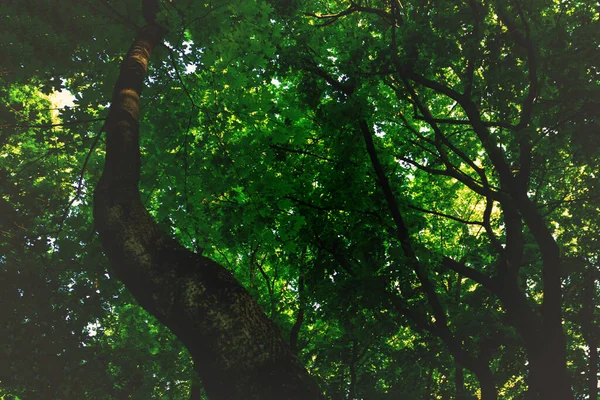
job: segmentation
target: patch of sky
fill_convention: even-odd
[[[73,107],[74,105],[75,97],[69,90],[65,89],[61,89],[60,91],[55,91],[49,95],[49,99],[52,105],[52,108],[61,109],[67,107]],[[61,85],[65,86],[67,82],[65,79],[61,79]]]
[[[385,133],[378,125],[374,125],[373,127],[375,135],[378,137],[382,138],[385,137]]]

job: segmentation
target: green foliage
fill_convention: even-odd
[[[577,399],[589,394],[590,347],[599,347],[598,286],[599,144],[598,13],[591,1],[477,2],[363,2],[234,0],[210,2],[162,2],[158,22],[169,25],[169,36],[152,61],[141,105],[142,198],[153,217],[186,247],[221,262],[249,290],[290,341],[297,335],[299,357],[331,399],[455,398],[455,360],[445,341],[431,328],[437,316],[404,251],[359,128],[359,120],[368,120],[377,154],[408,229],[414,251],[448,319],[448,329],[468,355],[486,358],[501,399],[521,399],[527,389],[528,357],[502,301],[482,285],[443,266],[445,256],[492,277],[501,273],[498,247],[508,246],[507,212],[496,199],[487,207],[486,196],[473,187],[486,187],[504,195],[500,174],[490,155],[490,144],[502,154],[514,177],[524,167],[522,142],[533,144],[527,192],[560,247],[567,363]],[[109,1],[96,5],[28,1],[3,4],[0,75],[0,287],[2,306],[0,395],[22,398],[188,399],[194,377],[190,357],[174,336],[142,310],[112,274],[94,235],[91,199],[104,156],[100,131],[122,56],[143,20],[138,1]],[[529,228],[523,228],[518,283],[535,311],[545,298],[540,248]],[[490,135],[489,142],[476,135],[471,115],[449,95],[426,82],[434,82],[473,100]],[[465,369],[464,389],[468,396],[480,396],[480,382],[473,372]],[[64,88],[74,96],[73,105],[60,107],[50,94]],[[525,110],[534,78],[537,86],[530,111]],[[417,70],[420,79],[397,72]]]

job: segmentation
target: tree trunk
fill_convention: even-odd
[[[589,376],[588,380],[589,392],[589,399],[598,399],[598,349],[595,343],[589,343],[589,358],[588,362],[589,366]]]
[[[529,359],[529,379],[530,391],[533,390],[539,398],[544,399],[554,398],[568,400],[574,399],[566,366],[566,342],[563,330],[561,280],[560,274],[561,264],[559,247],[546,223],[534,204],[524,193],[514,196],[523,219],[533,236],[539,248],[542,260],[543,300],[541,307],[541,322],[537,323],[532,321],[538,318],[525,317],[529,326],[528,331],[523,336],[525,340]]]
[[[115,272],[142,307],[164,324],[180,339],[190,352],[208,397],[212,400],[237,399],[321,399],[318,387],[284,341],[277,327],[272,323],[250,295],[225,268],[211,260],[189,251],[161,231],[141,202],[138,187],[140,170],[139,129],[139,104],[143,81],[151,52],[164,35],[165,30],[156,24],[151,23],[141,30],[122,63],[119,77],[114,90],[110,111],[105,124],[106,140],[106,157],[104,171],[95,191],[94,204],[94,221],[105,251]]]
[[[357,383],[357,373],[358,351],[358,342],[355,338],[352,342],[351,355],[351,359],[349,364],[350,378],[349,387],[348,400],[355,400],[357,395],[356,391]]]
[[[202,400],[202,388],[196,380],[193,380],[191,384],[190,395],[190,396],[189,400]]]
[[[494,376],[489,366],[489,361],[484,359],[471,357],[465,351],[461,349],[455,344],[449,347],[455,358],[456,367],[458,372],[459,365],[469,370],[474,373],[480,383],[481,395],[481,400],[497,400],[498,396]],[[464,375],[462,375],[458,381],[459,377],[455,376],[455,380],[457,395],[457,399],[467,398],[464,389]],[[462,386],[463,397],[458,397],[459,391],[459,382]],[[465,374],[462,370],[461,374]]]
[[[495,379],[487,363],[484,368],[476,371],[476,375],[479,381],[481,390],[481,399],[484,400],[488,399],[490,400],[494,400],[498,398],[498,395],[495,383]]]
[[[593,265],[588,265],[589,272],[584,275],[584,288],[582,309],[580,314],[581,322],[581,327],[584,338],[589,349],[589,354],[588,363],[589,367],[588,374],[588,393],[590,399],[598,399],[598,341],[596,333],[597,327],[595,324],[594,317],[596,282]]]
[[[455,382],[456,400],[464,400],[465,398],[464,375],[464,371],[462,366],[455,361],[455,374],[454,378]]]
[[[498,296],[506,309],[506,314],[522,339],[528,360],[528,375],[527,380],[528,386],[527,399],[555,399],[567,400],[574,399],[566,367],[566,347],[562,330],[557,330],[552,325],[550,330],[543,318],[536,312],[518,286],[515,277],[508,277],[503,281],[499,281]]]
[[[527,380],[529,387],[526,398],[539,400],[552,399],[556,399],[567,400],[574,399],[565,365],[562,364],[562,359],[550,354],[555,347],[550,346],[545,350],[549,353],[543,354],[538,354],[528,351],[529,359],[529,375]]]

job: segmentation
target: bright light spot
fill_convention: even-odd
[[[192,51],[192,46],[194,45],[193,41],[189,40],[191,41],[186,41],[182,42],[183,51],[185,55],[189,55]]]
[[[186,74],[190,74],[195,72],[197,68],[197,66],[193,64],[189,64],[185,66],[187,67],[186,68],[185,72]]]
[[[97,335],[97,331],[100,326],[100,325],[96,320],[96,322],[88,324],[86,327],[88,334],[88,336],[93,337]]]
[[[60,91],[56,91],[50,94],[48,97],[52,105],[50,112],[53,123],[60,123],[59,110],[68,107],[73,107],[74,105],[75,96],[68,90],[63,89]]]
[[[373,129],[374,129],[375,136],[381,138],[385,137],[385,132],[380,129],[379,126],[375,125],[374,125]]]
[[[50,94],[49,98],[52,104],[52,108],[56,108],[73,107],[74,105],[75,96],[68,90],[63,89],[60,91],[56,91]]]

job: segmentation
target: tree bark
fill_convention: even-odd
[[[455,361],[455,377],[454,375],[455,383],[456,399],[459,400],[464,400],[465,396],[464,377],[464,371],[462,366]]]
[[[301,273],[298,280],[298,311],[296,316],[296,320],[291,330],[290,335],[290,347],[293,353],[297,355],[300,350],[299,343],[299,336],[302,325],[304,321],[304,305],[305,301],[304,290],[304,275]]]
[[[119,77],[114,89],[110,112],[105,124],[106,140],[106,158],[103,174],[96,188],[94,198],[94,221],[104,249],[115,272],[142,307],[164,324],[180,339],[190,352],[208,397],[212,400],[239,399],[320,399],[321,395],[318,387],[282,338],[281,334],[250,295],[225,268],[211,260],[189,251],[159,229],[141,202],[138,187],[140,173],[139,120],[140,95],[151,52],[160,42],[166,30],[152,22],[141,29],[122,63]]]
[[[590,399],[598,399],[598,349],[597,328],[594,322],[594,316],[596,284],[594,269],[594,265],[589,265],[590,272],[584,275],[583,301],[582,308],[580,315],[581,319],[581,327],[584,338],[589,349],[588,362],[589,367],[588,374],[588,393]]]
[[[589,366],[588,383],[589,399],[598,399],[598,349],[595,343],[591,343],[589,350],[589,361],[588,359]]]
[[[513,196],[517,203],[520,213],[538,245],[541,255],[542,261],[543,301],[541,307],[541,322],[533,325],[529,330],[534,333],[530,339],[526,337],[529,333],[523,334],[530,363],[529,370],[529,379],[530,391],[535,392],[539,399],[558,398],[567,400],[574,399],[570,379],[567,372],[566,341],[563,330],[561,282],[560,272],[561,262],[559,247],[546,223],[532,201],[525,194],[521,193]],[[535,319],[527,318],[530,322]]]

